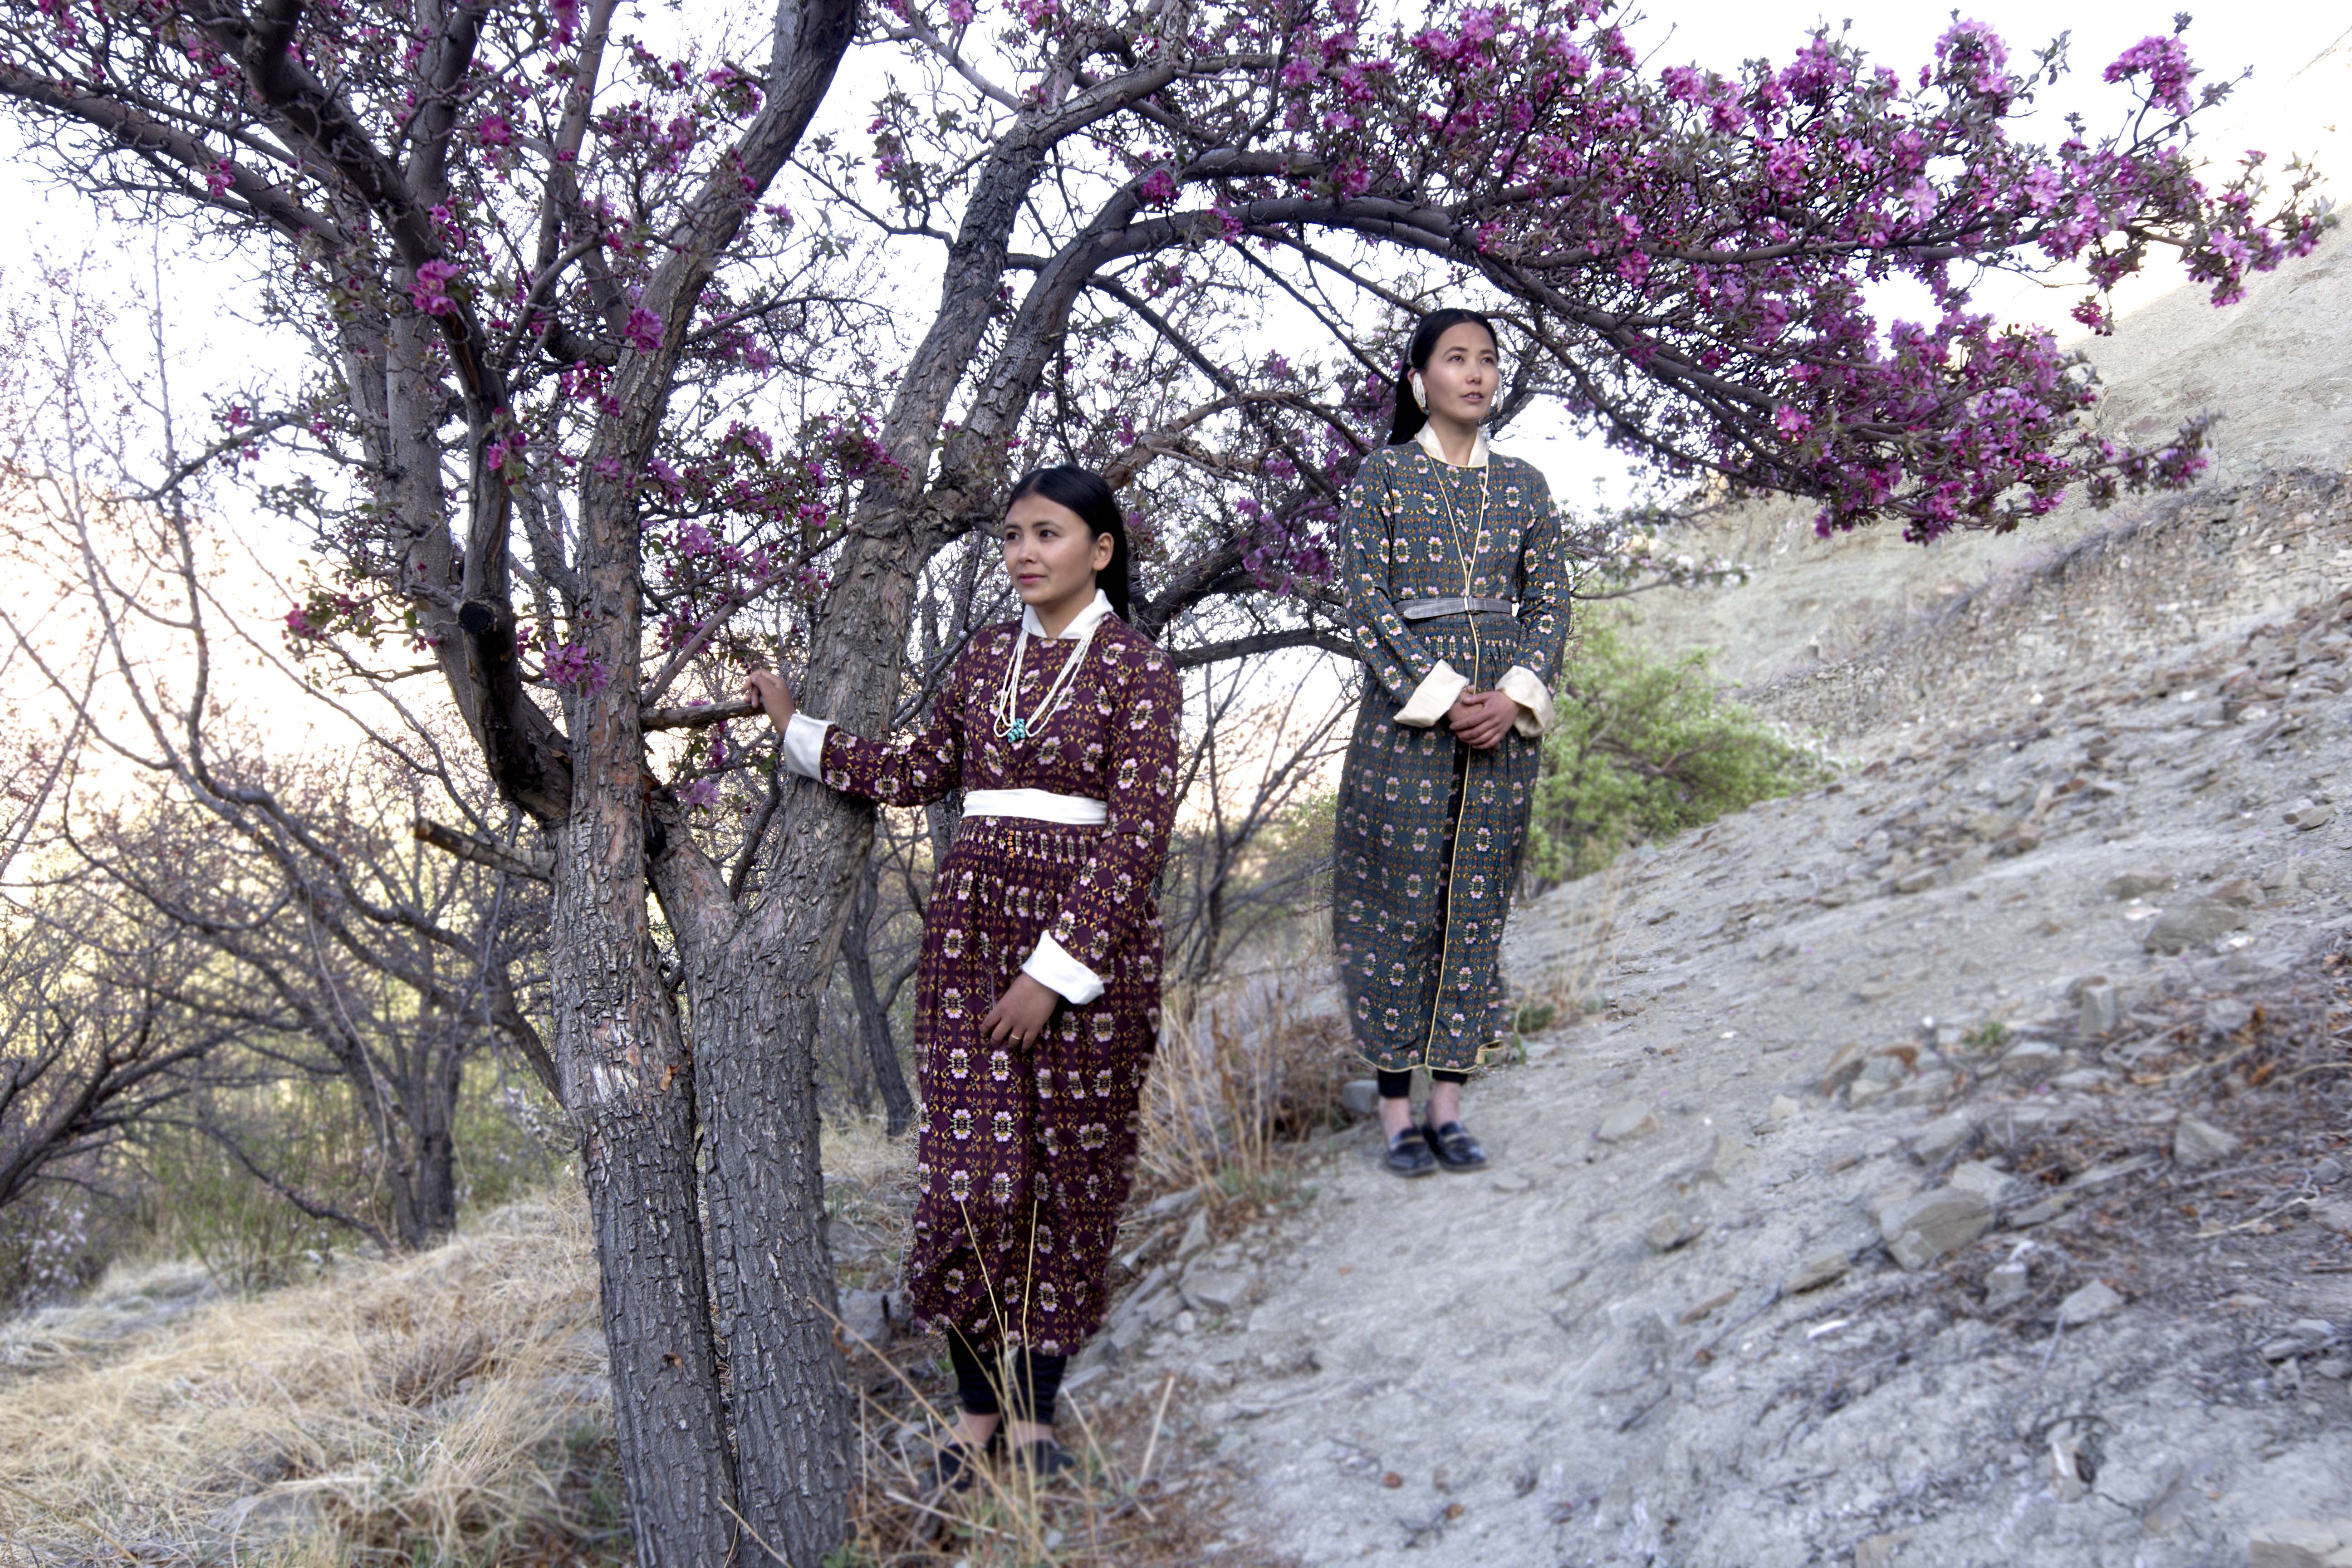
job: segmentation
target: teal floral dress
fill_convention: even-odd
[[[1449,465],[1427,429],[1421,439],[1378,450],[1361,467],[1347,505],[1345,581],[1364,686],[1339,790],[1335,839],[1334,937],[1339,973],[1360,1054],[1380,1069],[1474,1068],[1502,1031],[1498,951],[1520,858],[1570,615],[1570,581],[1559,520],[1542,476],[1524,460],[1489,453],[1482,434],[1469,466]],[[1519,704],[1518,720],[1496,749],[1479,752],[1454,737],[1444,718],[1461,694],[1499,689]],[[1513,601],[1517,612],[1479,608],[1408,619],[1413,602],[1453,598]]]

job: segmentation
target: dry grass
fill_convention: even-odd
[[[344,1264],[316,1283],[200,1305],[202,1280],[180,1265],[110,1279],[87,1301],[0,1329],[0,1568],[126,1562],[164,1564],[621,1564],[631,1560],[610,1426],[592,1239],[582,1203],[568,1194],[519,1203],[487,1216],[446,1247],[417,1258]],[[990,1475],[972,1493],[935,1503],[919,1496],[925,1435],[940,1426],[950,1384],[938,1342],[914,1338],[883,1356],[859,1349],[851,1359],[861,1398],[860,1473],[845,1567],[1105,1568],[1255,1560],[1217,1542],[1223,1493],[1213,1471],[1173,1476],[1171,1388],[1067,1397],[1060,1426],[1085,1471],[1041,1491],[1022,1474]],[[828,1199],[845,1287],[895,1284],[912,1186],[912,1144],[857,1123],[827,1129]],[[1213,1123],[1265,1158],[1264,1140],[1218,1110]],[[1282,1103],[1280,1085],[1232,1077],[1256,1105]]]
[[[321,1281],[205,1308],[151,1335],[131,1337],[111,1360],[83,1354],[0,1386],[0,1564],[108,1562],[317,1563],[601,1561],[621,1551],[604,1417],[604,1354],[588,1229],[579,1204],[543,1198],[502,1208],[447,1247],[419,1258],[342,1266]]]
[[[1150,1389],[1120,1398],[1066,1394],[1060,1403],[1059,1434],[1080,1463],[1077,1471],[1041,1485],[1026,1469],[1001,1463],[983,1468],[970,1491],[927,1497],[923,1487],[935,1437],[953,1420],[941,1349],[925,1339],[888,1358],[861,1351],[856,1365],[872,1378],[861,1410],[861,1462],[845,1568],[1174,1568],[1211,1559],[1243,1568],[1267,1561],[1223,1532],[1224,1478],[1212,1469],[1175,1470],[1176,1380],[1171,1373]]]
[[[1214,1206],[1270,1206],[1290,1194],[1297,1144],[1335,1122],[1341,1083],[1362,1071],[1352,1057],[1344,1023],[1336,1012],[1316,1005],[1325,988],[1300,976],[1327,974],[1328,964],[1302,964],[1242,978],[1167,1011],[1159,1051],[1143,1104],[1139,1195],[1198,1187]]]

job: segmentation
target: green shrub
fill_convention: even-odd
[[[1546,740],[1523,875],[1531,891],[1600,870],[1628,843],[1662,840],[1762,800],[1791,794],[1827,773],[1823,763],[1775,733],[1752,712],[1723,700],[1706,676],[1704,652],[1662,661],[1630,645],[1612,629],[1602,626],[1580,634],[1570,648],[1558,689],[1558,725]]]

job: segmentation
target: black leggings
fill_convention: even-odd
[[[1013,1418],[1050,1426],[1054,1424],[1055,1404],[1067,1363],[1066,1356],[1034,1353],[1025,1345],[1016,1347],[1007,1355],[995,1349],[983,1350],[953,1326],[947,1330],[948,1347],[962,1408],[977,1417],[1000,1414],[1009,1393]],[[1009,1372],[1012,1384],[1009,1390],[1000,1386],[999,1379]]]
[[[1376,1069],[1379,1096],[1384,1099],[1404,1099],[1410,1096],[1412,1069],[1400,1070]],[[1468,1071],[1432,1068],[1429,1073],[1433,1083],[1463,1084],[1468,1082]]]

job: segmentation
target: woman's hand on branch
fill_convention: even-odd
[[[1458,699],[1446,717],[1453,732],[1465,742],[1482,752],[1496,748],[1510,730],[1519,710],[1513,699],[1499,690],[1468,693]]]
[[[984,1037],[992,1043],[1014,1042],[1024,1044],[1034,1042],[1041,1036],[1061,998],[1055,993],[1024,973],[1017,974],[1007,990],[983,1018],[981,1025]]]
[[[797,710],[789,683],[778,673],[762,668],[752,671],[747,679],[747,694],[767,715],[777,730],[782,731]]]

